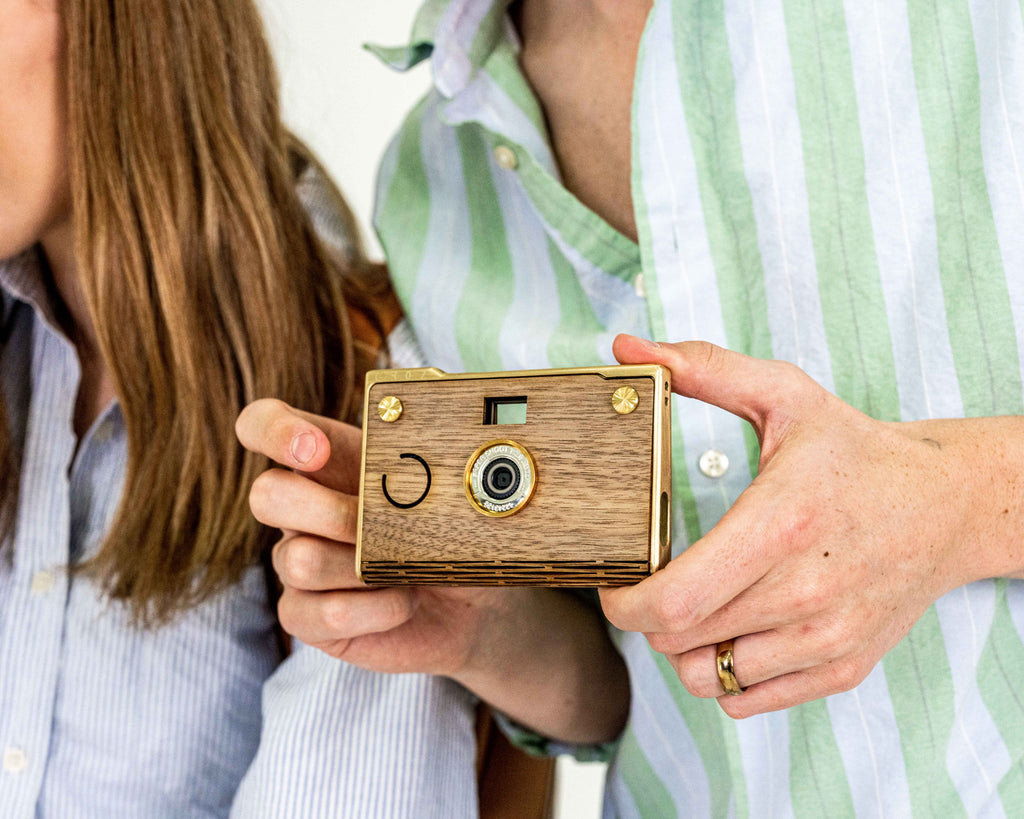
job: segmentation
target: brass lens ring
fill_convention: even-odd
[[[477,510],[490,517],[504,517],[515,513],[525,506],[532,496],[536,486],[536,465],[530,453],[518,443],[508,440],[496,440],[483,445],[468,460],[464,477],[465,490],[468,499]]]

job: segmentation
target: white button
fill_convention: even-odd
[[[517,168],[518,164],[518,159],[514,150],[506,145],[497,145],[494,150],[494,157],[499,166],[507,170],[513,170]]]
[[[3,768],[5,772],[12,774],[18,774],[24,771],[28,766],[28,756],[19,748],[9,747],[4,750],[3,757]]]
[[[633,281],[633,285],[636,295],[640,298],[645,298],[646,296],[644,277],[643,272],[637,274]]]
[[[43,595],[51,591],[55,583],[55,579],[54,574],[50,571],[42,570],[35,573],[31,580],[30,589],[32,594],[37,595]]]
[[[709,449],[701,455],[698,462],[698,466],[701,472],[706,476],[710,478],[720,478],[727,472],[729,465],[729,460],[726,454],[714,449]]]

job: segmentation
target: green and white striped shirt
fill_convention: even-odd
[[[396,66],[429,59],[435,87],[409,117],[381,164],[376,222],[399,292],[430,362],[450,371],[575,366],[611,361],[610,340],[621,330],[665,340],[703,339],[756,356],[792,360],[835,394],[876,418],[891,420],[1023,413],[1024,299],[1024,29],[1021,0],[656,0],[641,43],[633,96],[632,183],[639,244],[620,235],[561,187],[539,107],[517,65],[517,40],[500,1],[432,0],[421,9],[409,48],[378,51]],[[1024,810],[1024,582],[997,580],[972,584],[941,598],[857,689],[795,708],[734,723],[711,701],[689,696],[666,661],[635,634],[621,635],[634,686],[631,722],[610,771],[606,797],[609,816],[1011,816]],[[733,416],[697,402],[678,400],[673,408],[677,552],[710,528],[748,485],[759,450],[751,431]],[[702,453],[726,455],[726,472],[701,467]]]

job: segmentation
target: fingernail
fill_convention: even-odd
[[[657,342],[649,339],[637,337],[641,345],[642,346],[649,350],[659,350],[661,345]]]
[[[309,432],[301,432],[292,439],[290,448],[291,454],[296,463],[301,464],[307,464],[316,453],[317,447],[315,436]]]

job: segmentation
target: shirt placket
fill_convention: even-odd
[[[27,417],[10,590],[4,614],[3,656],[6,667],[0,677],[5,682],[0,694],[5,722],[0,742],[2,749],[2,778],[9,815],[28,815],[33,812],[42,784],[51,737],[54,705],[58,686],[68,592],[68,562],[70,529],[69,470],[76,446],[71,422],[79,377],[77,358],[69,342],[37,318],[32,333],[32,397]]]
[[[677,66],[670,3],[656,3],[642,42],[634,92],[633,125],[633,194],[642,207],[637,210],[637,225],[643,256],[646,290],[652,333],[662,341],[706,340],[727,347],[720,291],[704,218],[704,210],[682,97],[677,87]],[[706,402],[677,400],[673,402],[673,476],[676,502],[674,532],[676,552],[711,528],[751,482],[752,467],[744,434],[744,421]]]
[[[649,335],[639,248],[583,204],[563,186],[539,108],[524,104],[522,95],[529,94],[524,77],[518,94],[508,94],[492,76],[518,76],[515,49],[498,45],[464,86],[459,85],[452,99],[441,109],[444,123],[457,128],[471,123],[479,127],[498,173],[511,177],[549,238],[575,272],[581,288],[598,304],[618,304],[613,332],[631,332],[638,335]],[[442,67],[454,62],[440,44],[435,59],[436,73],[445,74]],[[562,362],[565,366],[594,362]],[[610,358],[610,335],[606,345]]]
[[[639,248],[574,197],[563,185],[552,150],[540,121],[535,121],[499,90],[487,73],[489,62],[480,71],[469,86],[461,91],[443,110],[445,123],[455,127],[472,121],[481,127],[495,163],[504,172],[515,176],[550,237],[575,267],[585,265],[627,283],[637,297],[644,297]],[[515,60],[508,52],[494,52],[489,61]],[[513,71],[515,67],[506,67],[505,73]]]

